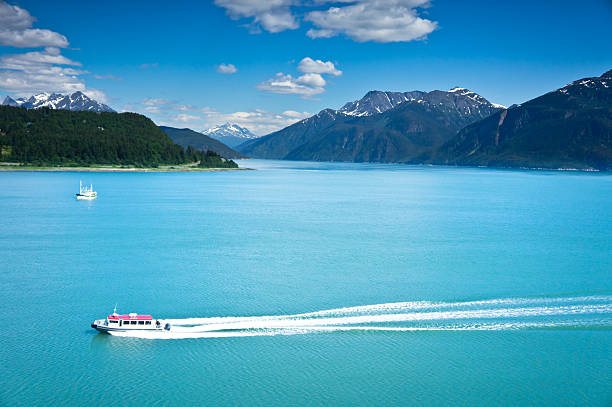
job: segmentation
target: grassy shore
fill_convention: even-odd
[[[153,168],[127,166],[105,165],[94,165],[85,167],[65,166],[40,166],[22,165],[14,163],[7,163],[5,164],[0,164],[0,171],[33,171],[50,172],[54,171],[59,172],[203,172],[253,170],[250,168],[205,168],[199,167],[195,164],[176,165],[168,166],[161,166]]]

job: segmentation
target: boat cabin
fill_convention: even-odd
[[[111,328],[115,327],[116,328],[130,329],[131,328],[142,329],[153,328],[155,324],[151,315],[139,315],[135,313],[131,313],[126,315],[122,315],[112,314],[107,316],[108,326]],[[159,326],[159,321],[157,321],[157,325]]]
[[[121,315],[117,314],[116,311],[105,319],[96,320],[91,323],[91,327],[101,332],[123,331],[140,330],[162,330],[169,331],[172,326],[168,323],[163,324],[159,319],[154,320],[151,315],[141,315],[134,313]]]

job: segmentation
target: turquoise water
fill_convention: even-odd
[[[244,161],[240,165],[256,167],[257,171],[206,173],[105,174],[101,173],[0,173],[0,347],[0,405],[324,405],[450,405],[608,406],[612,405],[612,174],[421,167],[390,165]],[[171,321],[174,332],[130,337],[97,334],[88,324],[110,313],[117,302],[119,312],[149,313]],[[100,198],[90,203],[73,199],[80,180],[94,184]]]

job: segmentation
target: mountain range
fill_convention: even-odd
[[[259,139],[247,129],[228,123],[199,133],[190,129],[160,127],[175,143],[205,151],[210,150],[228,158],[250,157],[272,159],[429,164],[542,168],[568,168],[612,170],[612,70],[600,76],[581,79],[531,100],[508,108],[491,102],[476,93],[464,88],[455,88],[448,90],[397,92],[370,91],[361,99],[347,103],[338,110],[324,109],[317,114]],[[3,105],[33,109],[44,107],[61,110],[100,112],[114,112],[111,108],[88,97],[80,91],[69,95],[43,93],[27,98],[5,98]]]
[[[258,138],[258,136],[254,134],[248,129],[235,124],[227,123],[203,131],[202,134],[220,141],[228,146],[233,148],[243,143],[248,140]]]
[[[17,107],[24,107],[28,109],[35,109],[43,107],[47,107],[53,109],[61,109],[73,111],[113,112],[116,111],[106,105],[96,101],[90,98],[82,92],[78,91],[68,95],[64,95],[56,93],[47,93],[45,92],[34,95],[28,98],[20,98],[14,99],[8,96],[4,100],[2,105]]]
[[[425,153],[445,143],[464,127],[501,110],[503,106],[491,103],[481,96],[464,88],[454,88],[449,91],[430,91],[394,92],[370,91],[362,99],[345,104],[340,110],[325,109],[315,115],[269,135],[243,143],[236,148],[247,155],[258,158],[327,161],[380,162],[411,162]]]
[[[255,158],[326,161],[420,163],[430,164],[542,168],[612,169],[612,70],[601,76],[581,79],[532,100],[508,108],[488,101],[483,97],[464,88],[454,88],[448,91],[368,92],[362,99],[347,103],[340,110],[326,109],[311,117],[263,137],[247,141],[235,148],[245,154]]]
[[[186,148],[190,146],[198,150],[204,151],[211,150],[223,157],[232,159],[237,158],[244,158],[244,155],[221,142],[206,135],[187,128],[181,128],[183,129],[165,126],[159,126],[159,128],[171,138],[173,142]]]

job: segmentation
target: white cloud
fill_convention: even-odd
[[[158,106],[171,105],[177,103],[174,101],[162,98],[144,98],[140,103],[141,105],[148,106]]]
[[[337,76],[341,75],[342,71],[338,70],[332,62],[325,62],[321,60],[314,60],[310,57],[306,57],[299,62],[297,69],[304,74],[297,77],[279,72],[273,77],[255,86],[260,90],[272,93],[283,94],[295,94],[300,95],[304,98],[310,98],[325,91],[325,87],[327,83],[321,74],[327,74]]]
[[[0,1],[0,21],[4,29],[11,30],[22,30],[31,27],[35,19],[30,15],[28,11],[21,8],[17,6],[12,6],[3,1]]]
[[[229,16],[234,19],[253,17],[253,24],[263,27],[267,31],[274,33],[290,29],[294,29],[298,28],[299,24],[295,17],[291,12],[290,6],[298,3],[297,1],[291,0],[215,0],[215,4],[226,9]]]
[[[145,98],[139,102],[129,104],[124,107],[124,111],[133,111],[142,113],[146,115],[153,115],[168,114],[176,110],[176,101],[171,100],[163,98]]]
[[[88,72],[83,70],[73,68],[73,66],[82,66],[79,62],[73,61],[61,55],[59,49],[52,47],[48,47],[41,51],[35,51],[22,54],[7,54],[0,56],[0,88],[19,96],[26,96],[43,91],[47,91],[63,93],[71,93],[77,91],[87,91],[84,81],[78,76]],[[96,94],[101,95],[99,89]],[[96,99],[107,99],[102,97]]]
[[[282,115],[288,118],[293,118],[298,119],[300,120],[311,116],[311,114],[306,112],[300,112],[289,110],[287,110],[282,113]]]
[[[320,74],[316,73],[309,73],[301,76],[296,79],[297,83],[302,85],[307,86],[314,88],[323,88],[326,84],[326,82]]]
[[[110,80],[118,82],[122,81],[124,79],[121,77],[117,77],[111,74],[105,75],[101,75],[95,74],[92,76],[96,79],[103,80]]]
[[[272,93],[283,94],[296,94],[305,97],[310,97],[324,92],[325,81],[319,74],[308,74],[295,78],[289,74],[277,73],[274,77],[267,80],[255,86],[260,90]],[[322,82],[319,81],[311,75],[315,75],[319,77]]]
[[[153,63],[144,63],[139,66],[140,69],[144,69],[158,67],[159,65],[158,61]]]
[[[146,98],[141,101],[123,106],[123,111],[139,112],[150,117],[159,125],[165,125],[175,127],[189,127],[195,130],[209,128],[229,122],[234,123],[247,128],[256,134],[263,135],[279,130],[298,121],[311,116],[311,113],[288,110],[278,113],[268,111],[261,109],[224,113],[210,107],[201,107],[189,104],[180,104],[164,98]]]
[[[147,106],[141,109],[148,114],[161,114],[162,112],[162,111],[159,106]]]
[[[338,34],[337,33],[337,32],[327,29],[311,29],[307,31],[307,36],[308,36],[314,39],[319,38],[330,38]]]
[[[232,64],[225,64],[223,63],[218,66],[217,66],[216,70],[218,73],[225,74],[232,74],[237,72],[238,71],[236,67]]]
[[[229,122],[245,127],[257,135],[265,135],[279,130],[305,118],[312,116],[312,113],[288,110],[281,113],[276,113],[260,109],[246,111],[241,111],[230,113],[222,113],[212,110],[205,114],[205,121],[207,128],[209,128]]]
[[[425,0],[369,0],[342,7],[332,7],[324,11],[311,11],[304,19],[311,22],[318,28],[309,30],[307,34],[313,38],[328,37],[340,34],[344,34],[359,42],[371,41],[378,42],[400,42],[421,39],[436,29],[437,23],[418,17],[416,7],[423,7],[429,3]]]
[[[12,6],[1,0],[0,1],[0,45],[7,46],[24,48],[52,46],[66,48],[69,44],[65,36],[46,29],[31,29],[32,25],[35,19],[28,11],[17,6]]]
[[[0,57],[0,69],[25,70],[34,67],[40,67],[46,65],[62,65],[81,66],[82,64],[69,59],[60,54],[60,49],[53,47],[48,47],[43,51],[35,51],[22,54],[5,54]]]
[[[181,105],[173,106],[173,110],[180,111],[191,111],[196,110],[195,106],[188,104],[184,104],[186,105]]]
[[[419,17],[419,8],[429,7],[429,0],[316,0],[312,1],[302,0],[272,0],[268,1],[252,0],[215,0],[216,5],[225,8],[232,19],[253,18],[252,23],[270,32],[278,32],[299,27],[298,15],[304,15],[303,20],[311,23],[313,27],[306,32],[312,38],[327,38],[342,34],[358,42],[372,41],[377,42],[404,42],[422,39],[437,28],[437,22]],[[294,13],[293,7],[300,7],[299,11]]]
[[[65,94],[80,91],[101,102],[107,102],[108,98],[102,90],[87,88],[84,81],[80,76],[89,72],[78,68],[82,66],[81,62],[74,61],[62,55],[59,48],[68,47],[68,41],[64,36],[49,30],[31,29],[35,19],[28,11],[17,6],[10,5],[0,0],[0,45],[15,47],[46,47],[42,50],[16,54],[5,54],[0,56],[0,89],[11,93],[15,96],[27,96],[45,91]]]
[[[90,98],[91,98],[99,102],[105,103],[109,103],[109,99],[107,96],[102,90],[90,88],[86,88],[88,89],[83,90],[83,93]]]
[[[298,65],[298,70],[303,73],[329,74],[336,76],[340,76],[343,72],[337,69],[332,62],[324,62],[321,60],[314,60],[309,57],[305,57],[307,58],[302,59]]]
[[[63,93],[71,93],[77,91],[85,91],[86,89],[84,82],[76,76],[72,75],[66,75],[65,70],[59,67],[48,67],[43,71],[31,72],[4,70],[0,70],[0,87],[6,91],[17,96],[27,96],[44,91],[49,91]]]
[[[202,118],[198,116],[187,114],[180,114],[174,117],[175,121],[183,123],[187,123],[198,122],[202,121]]]

